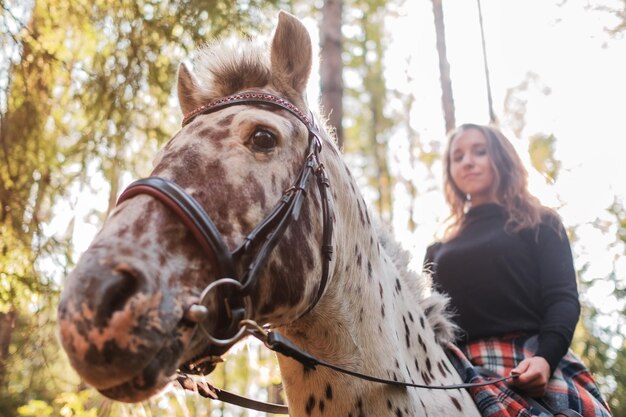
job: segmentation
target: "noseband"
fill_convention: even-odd
[[[322,144],[320,133],[313,119],[285,99],[264,92],[250,91],[219,98],[190,112],[183,119],[183,127],[200,115],[213,113],[234,105],[265,105],[288,111],[302,122],[308,130],[308,147],[302,168],[292,186],[287,189],[268,215],[246,236],[240,246],[231,252],[223,240],[221,234],[210,217],[199,203],[181,187],[172,181],[159,177],[150,177],[133,182],[119,197],[117,205],[139,194],[146,194],[156,198],[174,212],[198,241],[204,253],[217,267],[217,279],[207,286],[201,294],[198,309],[200,313],[195,330],[201,329],[210,342],[209,350],[201,357],[218,358],[245,334],[246,328],[239,323],[250,318],[251,310],[250,295],[257,285],[259,277],[271,253],[280,241],[289,225],[298,218],[312,175],[316,177],[321,200],[323,224],[322,237],[322,273],[319,287],[315,296],[301,316],[307,313],[317,304],[324,292],[328,279],[333,250],[332,243],[333,212],[328,193],[330,185],[323,165],[319,160]],[[196,358],[180,368],[188,372],[206,373],[214,367],[214,361],[209,360],[204,367]],[[207,317],[209,296],[212,291],[218,291],[218,300],[223,300],[216,317],[211,320]],[[229,322],[211,332],[204,324],[213,321],[220,323],[225,316]]]

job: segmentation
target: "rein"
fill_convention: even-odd
[[[502,377],[479,383],[467,383],[438,386],[394,381],[363,374],[334,365],[317,358],[300,348],[276,331],[268,331],[250,319],[252,304],[250,296],[269,257],[291,223],[297,220],[312,177],[316,177],[322,208],[322,271],[320,284],[315,297],[299,316],[303,316],[316,306],[324,293],[328,280],[333,250],[332,239],[333,212],[328,193],[330,184],[323,165],[319,160],[322,144],[319,131],[313,119],[286,100],[268,93],[249,91],[217,99],[190,112],[183,119],[183,128],[201,114],[209,114],[234,105],[266,105],[288,111],[305,125],[309,133],[307,150],[303,165],[293,185],[285,190],[273,209],[244,239],[242,243],[232,253],[228,248],[215,224],[199,203],[180,186],[165,178],[153,177],[137,180],[127,187],[118,199],[118,205],[139,194],[147,194],[157,199],[175,213],[197,240],[205,254],[218,268],[218,279],[210,284],[202,291],[199,303],[191,306],[184,315],[186,320],[196,323],[192,340],[200,328],[210,343],[209,348],[200,356],[182,365],[179,373],[175,377],[183,388],[197,392],[203,396],[266,412],[278,414],[288,414],[288,407],[252,400],[193,380],[188,374],[207,374],[212,371],[222,355],[235,343],[248,334],[262,341],[267,348],[299,361],[307,369],[313,370],[317,365],[372,382],[404,387],[445,390],[478,387],[497,383],[517,376]],[[213,320],[209,320],[209,297],[213,291],[218,292],[218,298],[223,300]],[[223,317],[228,319],[228,324],[213,331],[206,328],[206,322],[221,322]]]
[[[475,388],[494,384],[519,377],[518,373],[507,376],[499,376],[492,374],[482,376],[490,379],[480,382],[443,385],[431,385],[405,382],[387,379],[365,374],[335,365],[317,358],[294,344],[288,339],[276,331],[269,331],[261,327],[255,322],[251,320],[243,320],[241,326],[246,329],[247,333],[259,339],[268,349],[289,357],[301,363],[306,370],[315,370],[317,365],[367,381],[393,386],[408,388],[414,388],[434,390],[451,390]],[[179,374],[175,377],[182,387],[188,390],[196,392],[202,396],[263,412],[278,414],[290,414],[287,406],[253,400],[212,386],[206,382],[198,383],[185,374]]]

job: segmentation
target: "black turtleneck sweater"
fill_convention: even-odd
[[[450,296],[456,322],[465,333],[462,342],[520,332],[538,334],[539,347],[536,355],[545,358],[553,371],[569,347],[580,312],[575,273],[570,245],[561,222],[555,216],[546,218],[534,231],[529,229],[513,234],[505,231],[506,213],[504,208],[496,204],[485,204],[468,210],[463,230],[454,238],[444,243],[437,243],[429,247],[426,255],[425,266],[432,270],[435,287]]]

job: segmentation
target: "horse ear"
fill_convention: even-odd
[[[202,104],[197,98],[196,92],[198,91],[197,81],[191,72],[184,63],[181,63],[179,67],[178,73],[177,92],[180,106],[184,116]]]
[[[304,25],[295,17],[288,13],[280,11],[277,25],[271,47],[271,60],[272,82],[277,89],[297,93],[300,97],[304,98],[306,88],[311,70],[312,62],[312,48],[310,36]]]

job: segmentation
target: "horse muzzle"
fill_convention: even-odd
[[[192,326],[181,319],[183,315],[183,307],[181,302],[166,294],[155,281],[147,278],[146,274],[124,261],[108,262],[102,250],[91,250],[86,253],[70,276],[63,292],[58,311],[59,332],[60,340],[72,365],[83,380],[110,398],[122,401],[139,401],[152,395],[168,382],[168,376],[174,373],[185,346],[191,337]]]

